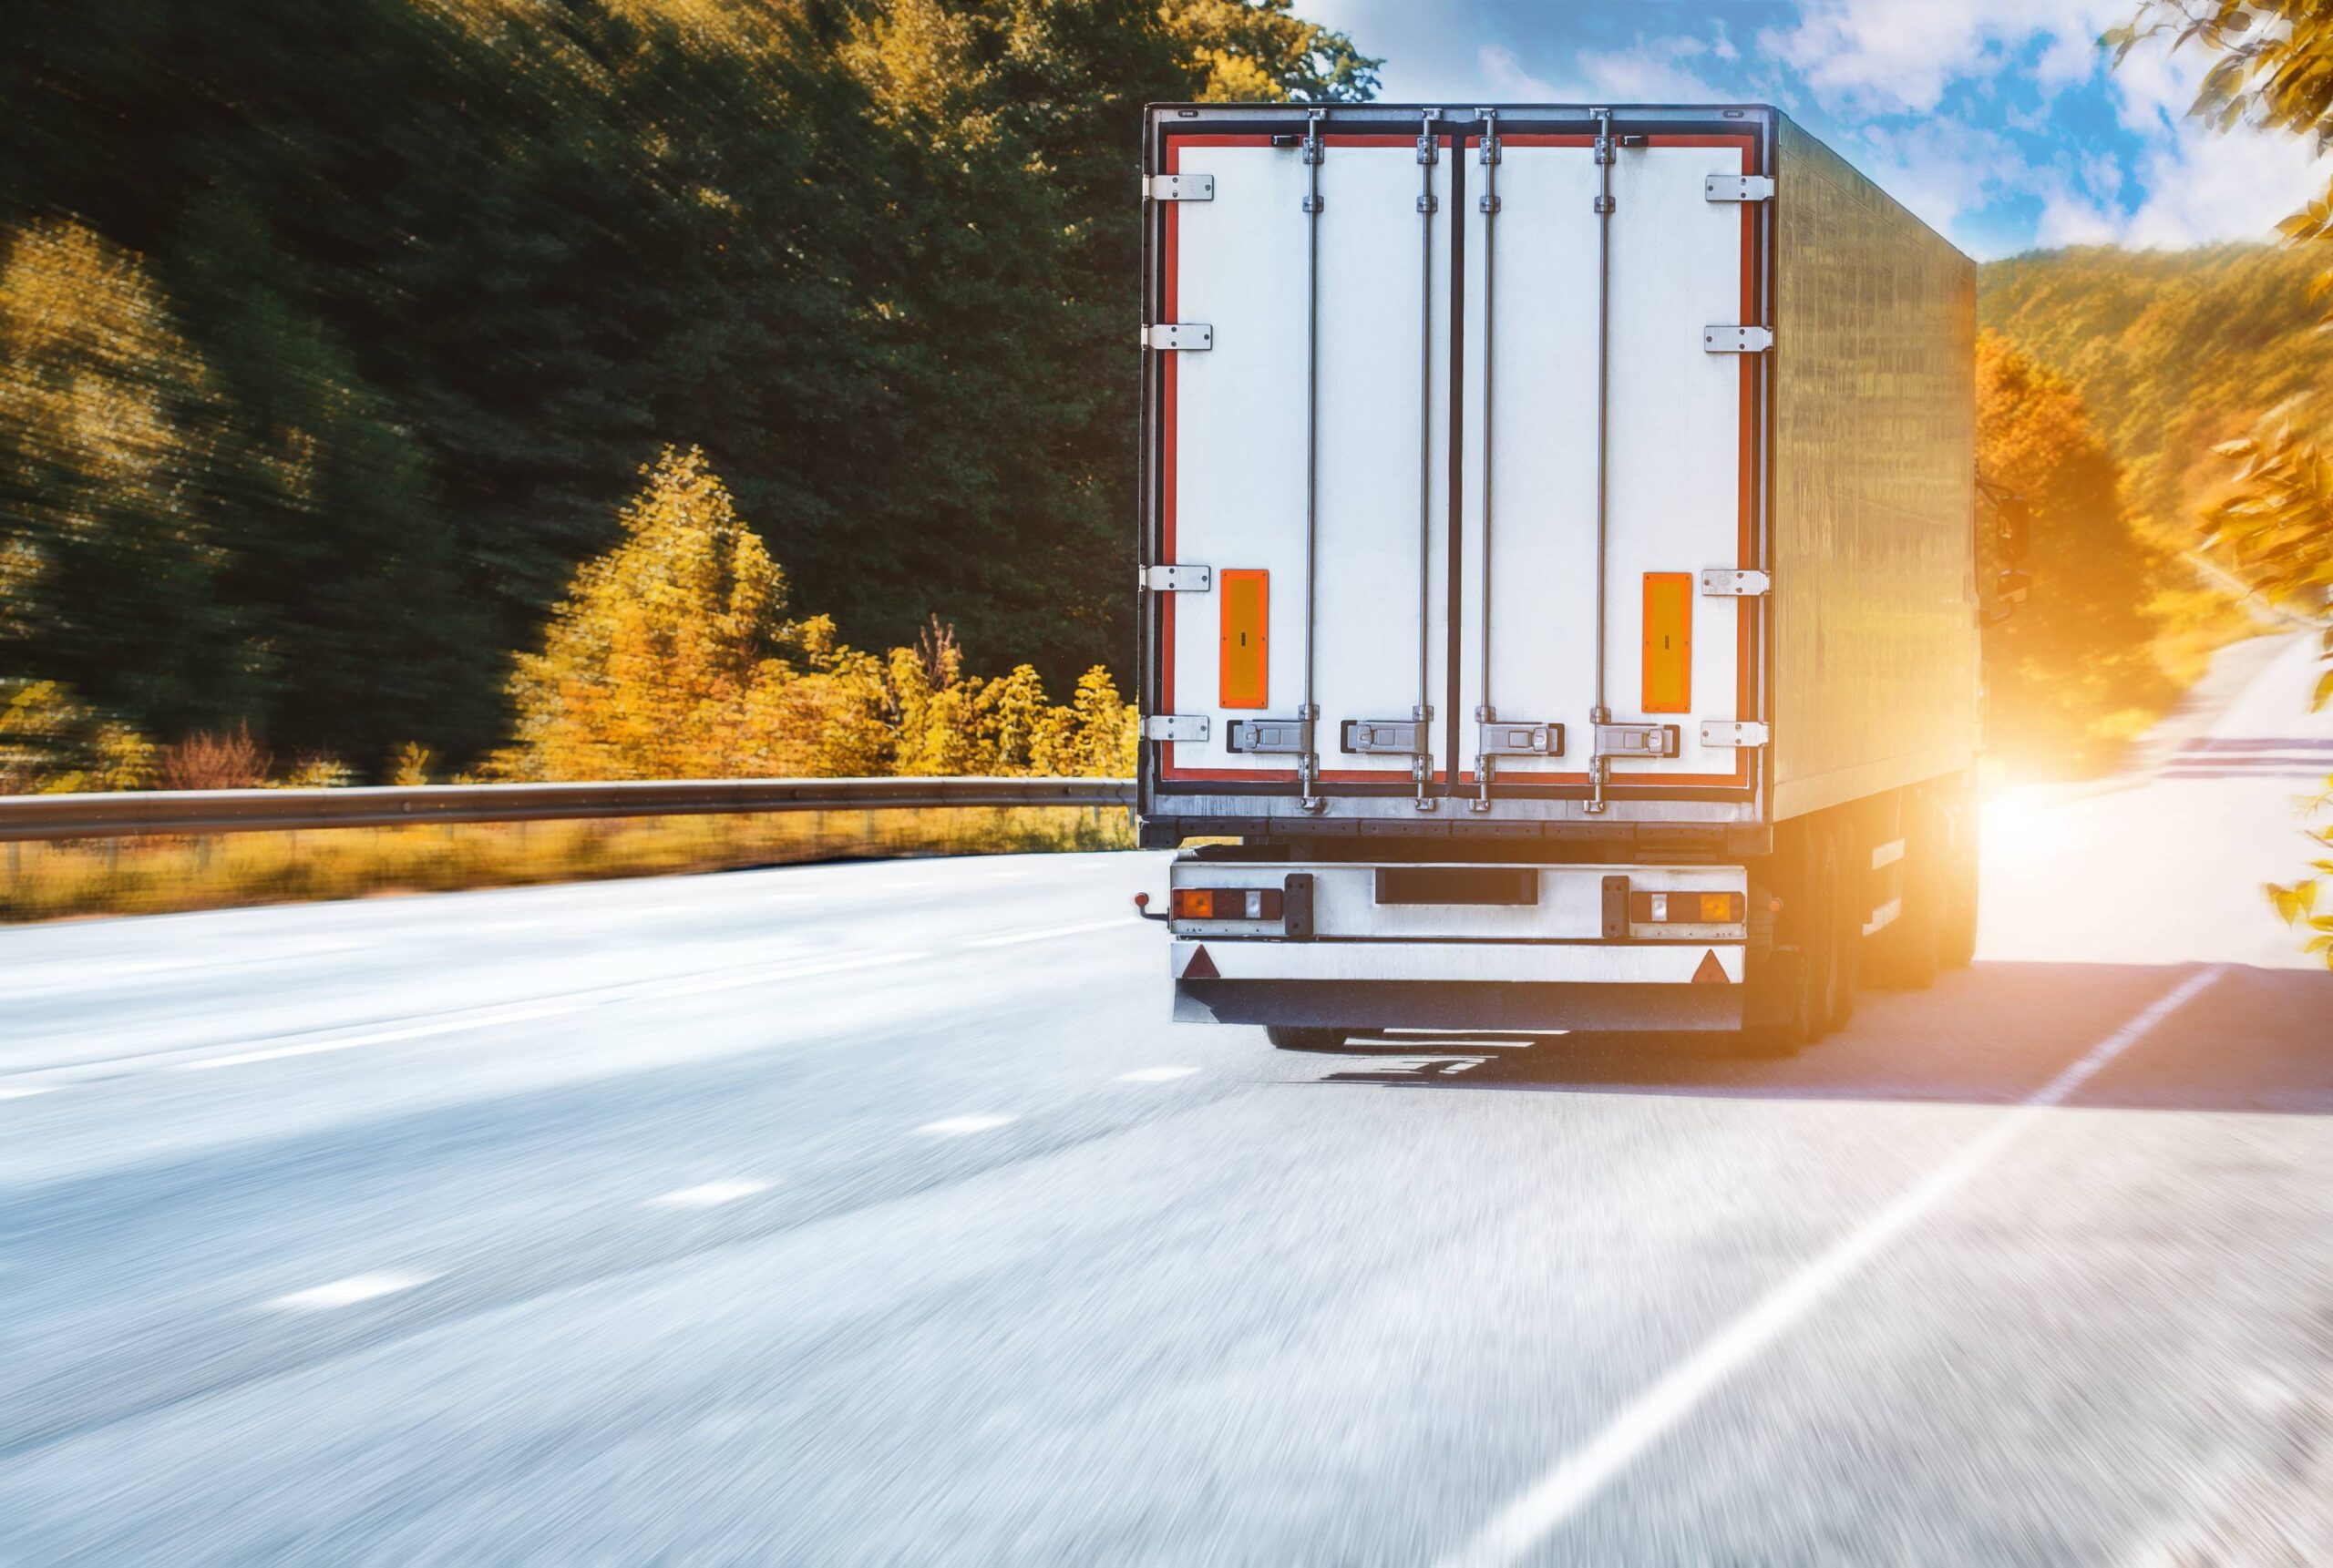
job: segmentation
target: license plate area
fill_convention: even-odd
[[[1373,901],[1377,906],[1463,906],[1527,907],[1537,905],[1540,880],[1537,867],[1484,866],[1380,866],[1374,873]]]

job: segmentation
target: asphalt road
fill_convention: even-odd
[[[2300,717],[2308,651],[2289,641],[2238,649],[2124,780],[2010,793],[1989,808],[1981,961],[1923,993],[1869,994],[1852,1029],[1793,1061],[1750,1062],[1680,1040],[1436,1041],[1321,1056],[1272,1052],[1257,1031],[1169,1025],[1158,934],[1125,913],[1161,861],[1136,855],[848,865],[0,931],[0,1564],[1791,1563],[2333,1563],[2333,981],[2266,913],[2257,886],[2306,863],[2292,801],[2333,764],[2333,723]]]

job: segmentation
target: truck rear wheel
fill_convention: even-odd
[[[1897,989],[1920,989],[1932,985],[1937,976],[1942,937],[1940,922],[1947,893],[1945,823],[1937,801],[1925,790],[1905,801],[1902,821],[1905,850],[1902,863],[1898,916],[1878,936],[1877,949],[1883,983]]]
[[[1745,1054],[1785,1058],[1823,1037],[1840,1001],[1843,886],[1840,855],[1844,834],[1833,825],[1818,821],[1809,824],[1794,875],[1784,878],[1789,890],[1778,918],[1764,909],[1752,909],[1752,954],[1765,953],[1765,961],[1751,978],[1739,1043]],[[1771,921],[1771,938],[1762,926]]]
[[[1943,815],[1948,842],[1942,883],[1946,905],[1939,923],[1938,962],[1947,968],[1965,968],[1972,962],[1977,942],[1979,883],[1979,823],[1977,797],[1972,780],[1965,774],[1957,786],[1949,808]]]
[[[1349,1031],[1334,1028],[1297,1026],[1268,1026],[1266,1031],[1269,1043],[1277,1049],[1289,1050],[1328,1051],[1336,1050],[1345,1043]]]
[[[1850,821],[1843,819],[1824,835],[1827,847],[1818,859],[1823,885],[1828,888],[1830,943],[1827,979],[1819,1020],[1824,1034],[1844,1028],[1853,1019],[1860,980],[1864,890],[1869,879],[1861,871],[1868,864],[1869,851]]]

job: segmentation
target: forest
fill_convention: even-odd
[[[1124,520],[1136,392],[1124,327],[1136,243],[1135,110],[1146,99],[1365,97],[1374,63],[1274,0],[1114,0],[970,5],[954,0],[248,0],[227,26],[199,0],[122,0],[95,26],[84,7],[43,0],[13,8],[0,82],[0,680],[11,681],[20,774],[101,723],[162,742],[248,727],[277,758],[328,757],[375,778],[408,743],[469,764],[509,739],[513,651],[533,647],[580,566],[622,539],[621,514],[665,446],[701,451],[796,589],[866,647],[910,646],[938,613],[978,668],[1030,666],[1060,691],[1131,646]]]
[[[120,0],[98,28],[74,6],[40,0],[14,14],[0,116],[0,791],[166,783],[758,772],[1115,771],[1125,765],[1135,378],[1124,335],[1136,266],[1135,112],[1146,99],[1371,97],[1376,61],[1274,0],[252,0],[229,28],[192,0]],[[2104,766],[2244,621],[2194,562],[2196,522],[2231,471],[2212,449],[2326,380],[2333,342],[2315,334],[2307,258],[2260,245],[2175,253],[2079,250],[1995,261],[1980,271],[1980,466],[2035,507],[2032,601],[1987,635],[1994,744],[2005,756]]]

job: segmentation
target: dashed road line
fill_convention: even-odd
[[[334,1282],[273,1298],[265,1304],[269,1308],[299,1311],[326,1310],[357,1304],[420,1286],[437,1276],[426,1273],[375,1272],[356,1275]]]
[[[1018,1118],[1010,1114],[975,1113],[943,1119],[927,1123],[917,1129],[920,1133],[933,1136],[961,1136],[993,1130],[1012,1122]]]
[[[769,1190],[774,1184],[765,1179],[739,1178],[709,1182],[663,1194],[649,1201],[650,1206],[682,1208],[706,1208],[718,1206],[757,1195]]]
[[[1195,1067],[1182,1066],[1163,1066],[1133,1071],[1118,1075],[1117,1081],[1135,1083],[1157,1083],[1170,1081],[1197,1074],[1200,1070]]]

